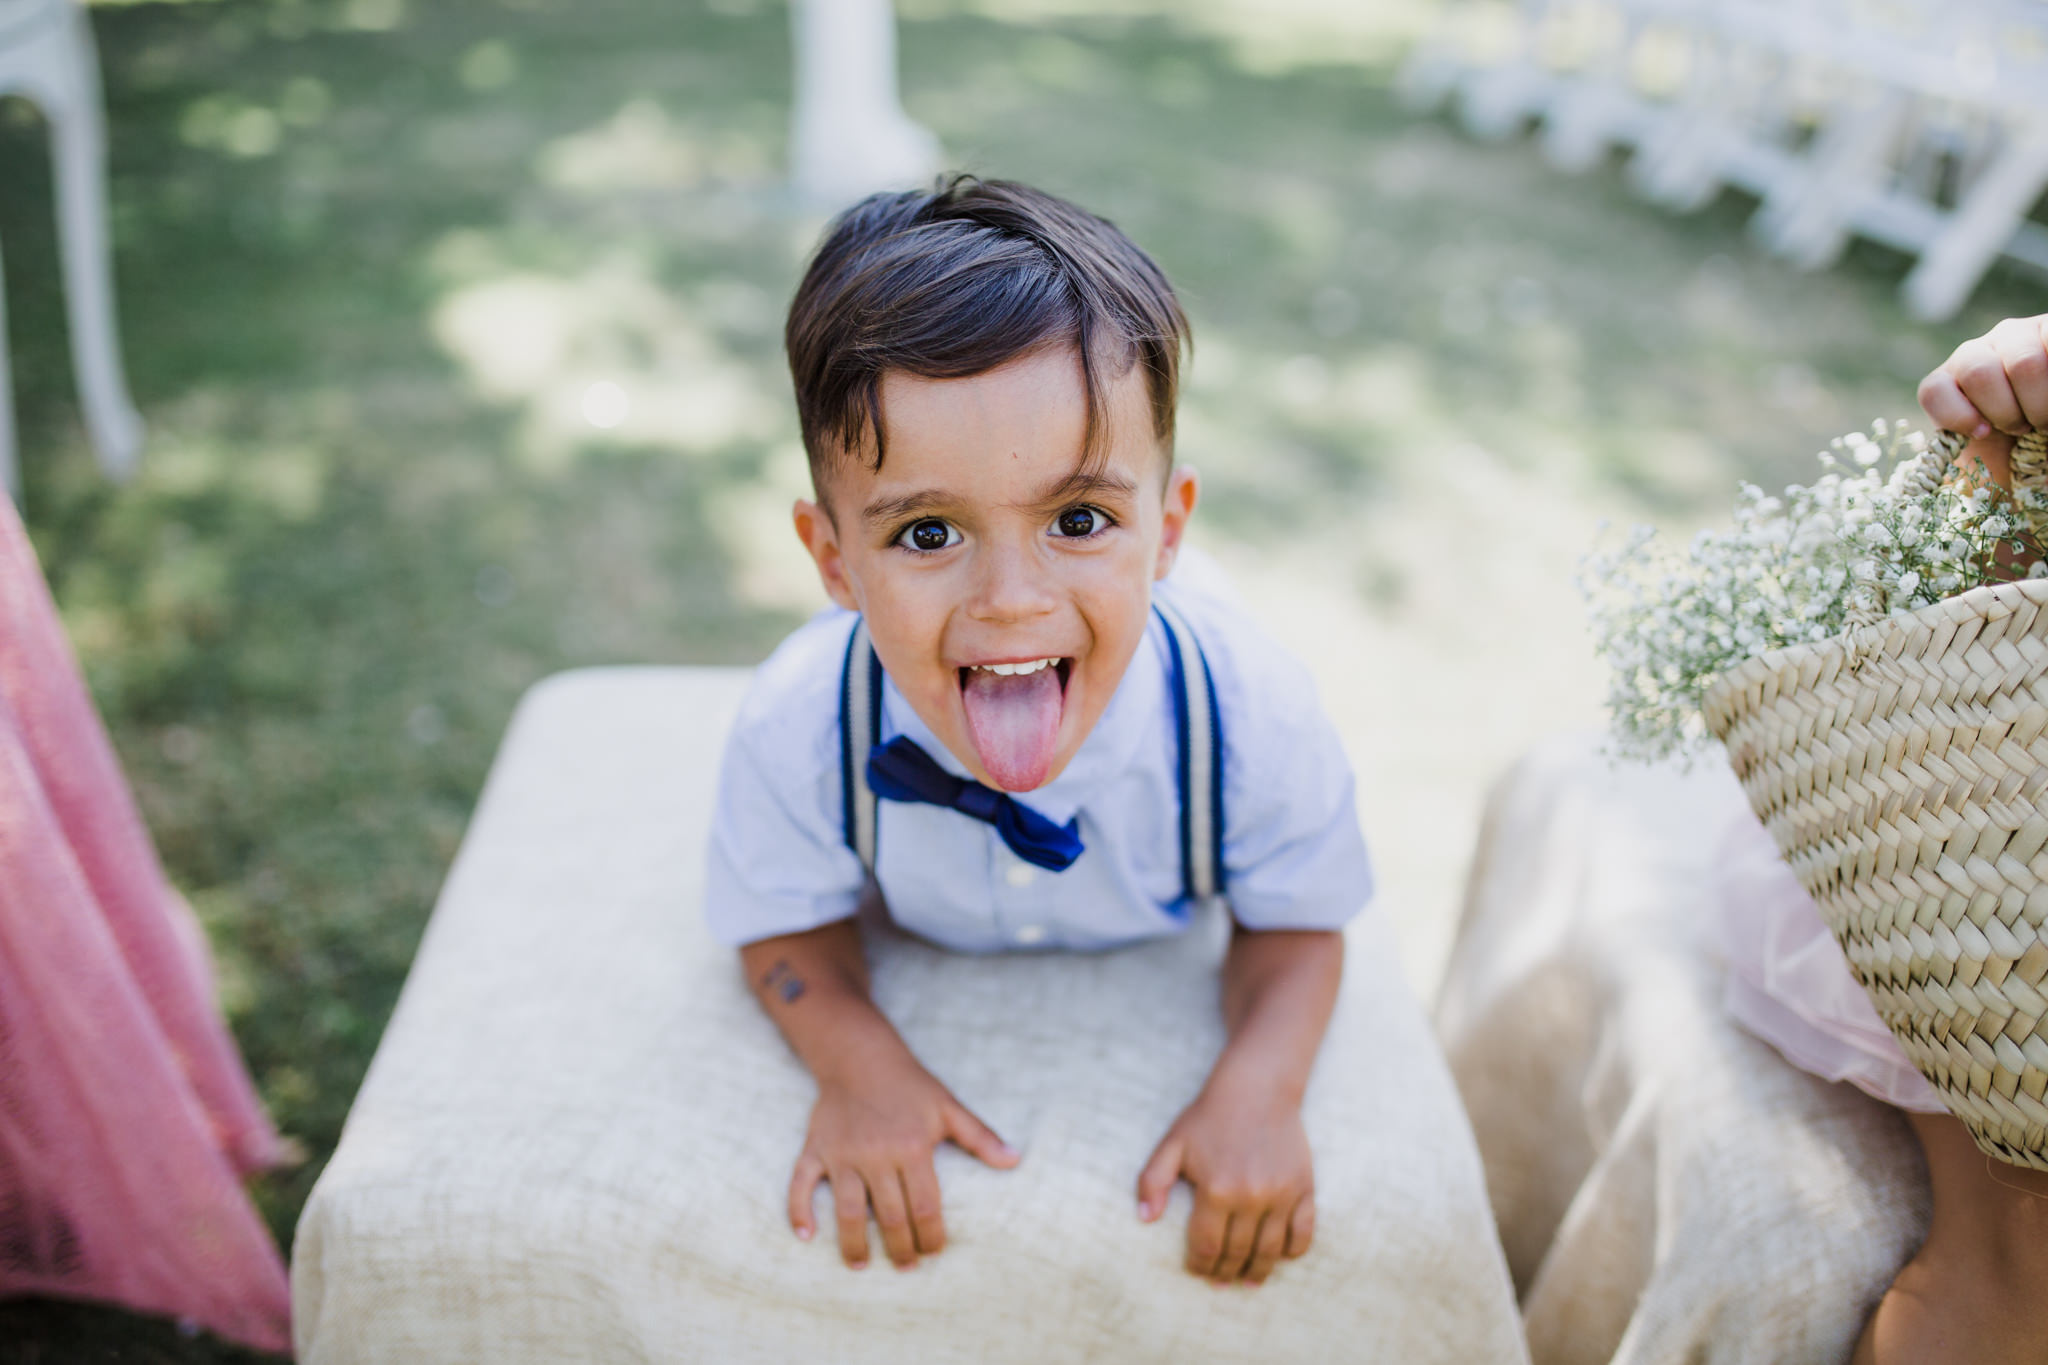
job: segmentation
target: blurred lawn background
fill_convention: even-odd
[[[534,680],[584,663],[752,663],[821,600],[786,520],[805,475],[779,350],[781,310],[822,222],[795,209],[782,182],[790,65],[786,7],[759,0],[192,0],[98,6],[124,350],[150,437],[142,476],[117,489],[96,476],[70,393],[42,123],[28,105],[0,101],[0,216],[30,532],[166,863],[212,936],[226,1008],[270,1111],[312,1156],[255,1191],[281,1243],[339,1133],[512,705]],[[1205,475],[1200,534],[1284,641],[1310,658],[1362,772],[1364,813],[1411,978],[1426,993],[1442,965],[1485,781],[1543,732],[1598,723],[1601,689],[1568,579],[1602,517],[1683,527],[1724,513],[1734,478],[1789,482],[1840,432],[1910,412],[1916,378],[2001,315],[2048,311],[2048,286],[2001,269],[1953,324],[1915,325],[1893,299],[1904,261],[1860,245],[1830,274],[1802,275],[1749,248],[1740,198],[1676,219],[1630,199],[1614,171],[1561,178],[1523,144],[1488,146],[1398,108],[1389,90],[1402,53],[1434,17],[1426,0],[901,0],[903,97],[960,168],[1035,181],[1113,218],[1161,260],[1196,322],[1179,452]],[[0,1304],[0,1360],[240,1361],[244,1354],[102,1309]]]

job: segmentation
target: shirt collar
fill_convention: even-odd
[[[1056,823],[1063,824],[1084,807],[1103,784],[1128,770],[1138,746],[1149,737],[1171,733],[1170,711],[1163,637],[1157,615],[1153,615],[1124,675],[1095,726],[1061,774],[1036,790],[1014,794],[1018,800]],[[883,688],[882,727],[884,741],[898,734],[912,739],[946,771],[963,778],[970,776],[964,764],[938,739],[885,675]]]

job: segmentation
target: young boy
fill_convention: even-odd
[[[1195,1187],[1186,1267],[1211,1279],[1263,1281],[1279,1259],[1307,1251],[1314,1229],[1312,1161],[1298,1109],[1342,973],[1340,928],[1369,900],[1372,882],[1345,758],[1306,675],[1225,603],[1168,576],[1199,494],[1195,473],[1172,463],[1174,413],[1187,320],[1155,263],[1107,222],[1027,186],[961,177],[933,192],[872,196],[833,223],[792,304],[785,335],[817,500],[796,503],[794,524],[834,602],[763,664],[728,744],[712,838],[706,912],[715,933],[736,946],[755,994],[819,1085],[809,1130],[788,1194],[797,1236],[813,1236],[815,1188],[830,1181],[844,1262],[864,1266],[871,1210],[890,1260],[905,1269],[945,1245],[932,1149],[948,1139],[996,1168],[1020,1158],[920,1064],[871,1000],[854,914],[870,878],[897,924],[940,945],[972,953],[1016,947],[1108,948],[1185,929],[1197,899],[1226,894],[1235,925],[1222,979],[1228,1041],[1204,1087],[1159,1144],[1137,1180],[1139,1217],[1156,1220],[1178,1178]]]

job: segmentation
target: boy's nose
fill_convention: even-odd
[[[1030,551],[1020,547],[994,546],[984,552],[967,610],[974,619],[994,623],[1019,621],[1048,613],[1054,609],[1057,600],[1047,580],[1045,568]]]

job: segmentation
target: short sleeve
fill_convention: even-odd
[[[761,666],[726,744],[711,828],[704,907],[707,924],[718,940],[736,946],[779,935],[806,931],[854,914],[867,879],[858,858],[844,842],[838,747],[838,675],[853,617],[846,613],[829,613],[800,629]]]
[[[1225,894],[1237,922],[1251,929],[1338,929],[1371,901],[1376,884],[1356,808],[1356,784],[1349,760],[1305,667],[1262,634],[1240,609],[1207,593],[1175,597],[1189,616],[1214,678],[1222,730]]]

